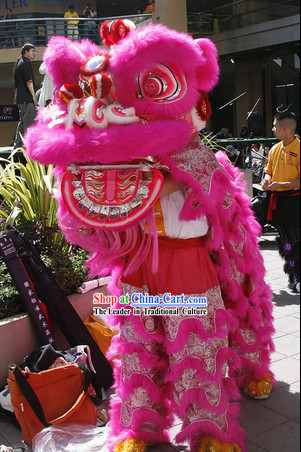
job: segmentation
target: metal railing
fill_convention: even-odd
[[[213,35],[227,31],[241,28],[291,16],[300,14],[299,0],[284,0],[277,2],[270,0],[263,1],[261,0],[239,0],[230,2],[222,6],[198,12],[188,12],[188,32],[197,37],[204,35]]]
[[[56,35],[69,37],[74,40],[80,40],[84,38],[88,38],[97,44],[101,44],[99,33],[99,28],[102,23],[107,20],[126,19],[130,19],[139,27],[146,25],[152,21],[152,15],[147,14],[136,15],[117,17],[111,17],[90,19],[80,18],[76,19],[78,22],[75,29],[68,26],[69,19],[57,17],[53,18],[31,18],[4,20],[0,20],[0,48],[8,48],[21,47],[26,43],[31,43],[36,46],[46,46],[51,37]]]

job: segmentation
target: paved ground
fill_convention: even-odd
[[[276,351],[272,357],[272,368],[277,381],[274,392],[268,400],[259,402],[243,397],[241,401],[241,423],[247,432],[248,442],[248,452],[300,452],[300,403],[299,399],[300,387],[300,297],[290,292],[287,288],[287,279],[282,270],[282,262],[278,254],[273,234],[265,234],[261,241],[261,248],[264,256],[267,272],[266,280],[270,283],[274,294],[275,339]],[[20,432],[10,424],[0,423],[0,444],[11,445],[16,448],[21,445]],[[166,446],[162,447],[151,447],[151,452],[171,452],[177,450],[181,452],[188,449],[182,446],[178,448]],[[179,433],[179,423],[173,427],[173,434]]]

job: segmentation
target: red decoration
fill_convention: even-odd
[[[201,96],[199,100],[196,108],[198,115],[202,121],[206,121],[211,117],[212,109],[208,94],[208,93],[204,91],[200,91],[200,96]]]
[[[78,84],[64,84],[60,90],[59,94],[61,99],[67,104],[73,99],[81,99],[83,96],[83,91]]]
[[[104,52],[89,58],[81,67],[80,70],[80,79],[86,82],[89,82],[90,78],[95,75],[103,72],[107,71],[109,65],[110,55],[106,52]]]
[[[126,21],[120,19],[110,22],[104,22],[101,27],[100,33],[102,41],[107,47],[111,47],[113,45],[118,43],[122,39],[128,35],[131,31],[131,26],[129,25],[130,21]]]
[[[76,171],[66,171],[62,179],[61,191],[65,205],[69,212],[80,222],[89,227],[114,230],[118,230],[140,222],[152,208],[156,201],[159,197],[164,184],[164,177],[158,169],[154,168],[150,168],[151,179],[143,180],[142,173],[139,169],[118,169],[98,170],[92,169],[82,170],[78,167]]]
[[[91,94],[99,99],[101,99],[106,98],[109,94],[112,86],[112,82],[110,78],[107,75],[103,74],[96,74],[98,75],[94,75],[90,81],[90,84]]]

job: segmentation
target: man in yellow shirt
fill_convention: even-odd
[[[149,4],[146,8],[145,13],[148,14],[153,14],[151,13],[155,12],[156,7],[155,2],[155,0],[149,0]]]
[[[72,19],[67,21],[67,35],[69,39],[74,40],[78,40],[79,38],[79,34],[78,25],[79,21],[75,19],[79,18],[79,16],[75,9],[74,5],[69,5],[69,10],[65,13],[64,18],[68,18]]]
[[[277,114],[274,120],[274,126],[273,131],[275,136],[282,141],[275,145],[270,151],[266,168],[266,174],[262,184],[264,190],[272,192],[270,201],[268,218],[276,228],[279,234],[278,242],[280,255],[284,258],[285,262],[284,271],[289,275],[289,288],[300,294],[300,141],[296,136],[297,121],[294,113],[288,112]]]

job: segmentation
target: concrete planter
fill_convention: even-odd
[[[41,346],[40,342],[33,325],[27,314],[21,314],[0,321],[0,387],[5,384],[8,374],[8,368],[11,363],[17,364],[21,363],[26,355]],[[83,321],[93,312],[93,293],[102,293],[107,294],[106,286],[102,286],[84,294],[75,294],[67,297]],[[58,329],[55,328],[55,339],[58,348],[62,350],[69,348],[69,344]]]

